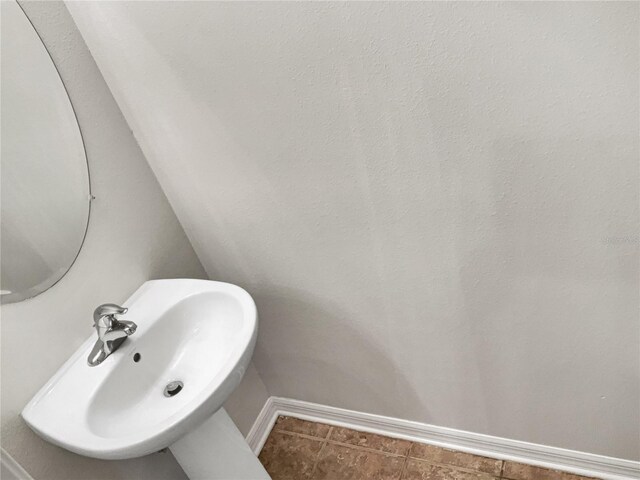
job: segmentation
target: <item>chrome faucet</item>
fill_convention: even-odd
[[[137,326],[134,322],[130,321],[116,319],[116,315],[126,314],[127,309],[114,304],[104,304],[95,309],[93,316],[94,323],[98,336],[98,338],[87,360],[89,366],[96,366],[100,364],[112,353],[118,349],[127,337],[135,333]]]

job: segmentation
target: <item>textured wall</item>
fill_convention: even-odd
[[[538,443],[633,459],[640,453],[638,229],[638,3],[583,2],[265,3],[171,2],[69,3],[71,12],[210,277],[244,285],[256,299],[262,322],[255,363],[270,393]]]
[[[92,190],[95,197],[86,241],[75,264],[64,278],[50,290],[30,300],[2,306],[1,344],[2,408],[1,413],[2,445],[36,480],[109,479],[154,480],[187,478],[169,452],[127,461],[100,461],[76,455],[54,446],[37,437],[18,416],[22,408],[72,353],[93,333],[91,313],[98,304],[106,302],[122,302],[147,279],[179,277],[206,278],[205,273],[87,49],[68,12],[61,2],[25,2],[23,6],[51,53],[70,94],[82,129],[91,173]],[[225,407],[245,433],[268,395],[253,369],[249,369],[244,381]]]

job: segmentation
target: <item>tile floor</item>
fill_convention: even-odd
[[[348,429],[286,417],[279,417],[260,454],[260,460],[274,480],[458,480],[491,480],[498,479],[521,480],[579,480],[587,477],[474,455]]]

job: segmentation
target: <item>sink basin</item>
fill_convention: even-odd
[[[34,397],[22,412],[23,418],[36,433],[50,442],[82,455],[105,459],[121,459],[145,455],[170,446],[211,417],[222,405],[241,380],[252,355],[257,335],[257,311],[251,296],[240,287],[216,281],[179,279],[149,281],[142,285],[124,304],[130,310],[121,318],[134,321],[138,326],[137,331],[100,365],[91,368],[87,363],[87,356],[96,339],[94,333]]]

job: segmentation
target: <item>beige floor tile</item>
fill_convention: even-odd
[[[313,422],[297,419],[292,417],[280,416],[277,420],[273,430],[280,430],[308,435],[320,438],[326,438],[330,428],[330,426],[325,424]]]
[[[404,440],[395,439],[375,434],[357,431],[345,428],[338,427],[334,427],[330,436],[330,440],[336,441],[348,444],[369,448],[380,451],[395,454],[404,455],[408,452],[411,442]]]
[[[469,469],[490,474],[494,476],[500,476],[503,461],[490,458],[442,448],[430,445],[414,443],[411,448],[409,456],[430,461]]]
[[[272,431],[267,440],[259,456],[261,462],[273,480],[301,480],[311,478],[312,471],[323,443],[321,440],[315,440],[276,431]]]
[[[486,473],[465,471],[451,467],[433,464],[408,457],[402,480],[498,480]]]
[[[399,480],[404,462],[406,457],[387,455],[334,444],[327,443],[322,451],[313,476],[313,480]]]
[[[528,465],[506,461],[503,473],[503,478],[511,480],[591,480],[591,477],[585,477],[569,473]]]
[[[402,474],[402,480],[496,480],[500,477],[506,480],[594,480],[583,476],[512,462],[504,462],[494,459],[423,444],[419,444],[339,427],[296,419],[291,417],[279,417],[259,457],[273,480],[399,480]]]

